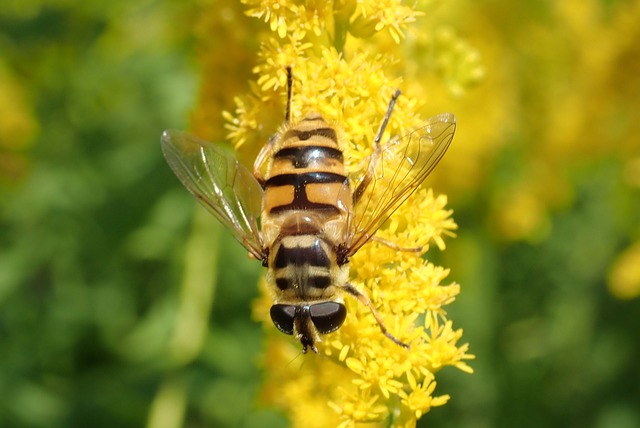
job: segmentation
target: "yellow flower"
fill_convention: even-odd
[[[416,18],[424,14],[415,10],[411,7],[403,5],[401,0],[382,0],[380,1],[366,1],[358,2],[354,13],[349,20],[351,25],[350,32],[356,37],[370,37],[375,32],[379,32],[387,28],[389,34],[396,43],[399,43],[404,36],[404,30],[409,23],[415,22]]]
[[[271,31],[276,32],[281,39],[288,35],[292,36],[295,40],[299,40],[305,37],[309,31],[316,35],[320,35],[325,29],[325,17],[332,13],[331,8],[331,3],[323,0],[294,1],[282,0],[244,0],[243,3],[253,7],[246,11],[247,15],[262,19],[269,24]]]
[[[401,391],[399,394],[402,399],[402,401],[415,415],[416,419],[419,419],[423,414],[428,412],[432,406],[439,406],[444,404],[451,398],[447,395],[436,397],[432,396],[436,385],[433,381],[433,374],[426,376],[422,383],[418,383],[416,379],[413,375],[408,375],[408,382],[410,389],[409,391]]]
[[[254,316],[267,324],[268,340],[264,362],[266,379],[262,397],[264,401],[285,410],[294,426],[351,427],[362,422],[383,426],[411,426],[433,407],[445,404],[450,397],[435,393],[437,386],[435,374],[444,367],[452,366],[470,373],[468,346],[459,344],[463,331],[454,328],[444,309],[461,290],[457,283],[445,283],[449,271],[426,260],[424,256],[432,243],[440,250],[445,250],[444,237],[453,235],[456,225],[446,207],[447,197],[421,188],[396,212],[376,235],[403,248],[423,247],[421,252],[398,251],[377,242],[368,242],[351,260],[351,283],[368,294],[391,334],[410,344],[410,350],[398,346],[383,335],[370,310],[354,299],[346,296],[347,320],[337,332],[325,336],[318,345],[319,355],[300,356],[299,345],[275,330],[268,315],[272,300],[265,283],[261,282],[262,297],[254,304]],[[415,82],[403,82],[398,76],[414,55],[415,39],[403,41],[407,26],[425,13],[397,0],[363,1],[347,0],[331,2],[316,1],[244,0],[247,14],[269,24],[254,38],[262,40],[249,89],[235,98],[235,111],[224,112],[229,139],[248,163],[283,122],[287,65],[293,68],[294,86],[291,106],[294,123],[310,112],[318,112],[336,128],[343,146],[347,168],[353,170],[371,153],[373,140],[394,91],[398,88],[415,91],[399,98],[384,136],[401,135],[424,121],[422,91]],[[452,49],[455,43],[438,43],[438,58],[446,58],[451,69],[468,58]],[[466,73],[448,73],[445,85],[463,88],[471,81]],[[389,42],[398,47],[393,55],[387,48]]]

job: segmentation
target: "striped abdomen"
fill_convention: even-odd
[[[289,301],[297,301],[301,299],[305,301],[321,299],[326,294],[328,288],[333,284],[332,271],[337,268],[332,260],[332,252],[329,245],[317,236],[313,235],[306,235],[302,236],[291,236],[285,237],[276,244],[270,266],[272,270],[273,279],[280,293],[280,300]],[[335,293],[330,291],[329,296]]]
[[[351,194],[341,151],[339,147],[335,130],[319,115],[309,115],[295,126],[288,129],[283,133],[276,145],[265,182],[265,191],[263,213],[265,219],[275,216],[280,216],[299,211],[311,211],[325,219],[345,214],[351,206]]]

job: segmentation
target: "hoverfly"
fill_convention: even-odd
[[[169,166],[187,188],[267,270],[266,279],[274,297],[274,303],[270,310],[271,319],[279,331],[295,337],[301,344],[303,354],[308,348],[317,353],[316,343],[321,341],[321,335],[332,333],[341,327],[347,315],[342,294],[351,294],[371,310],[383,334],[400,346],[409,347],[388,332],[367,295],[349,283],[349,259],[366,243],[397,208],[416,190],[437,164],[451,143],[455,129],[455,117],[448,113],[432,117],[404,137],[392,139],[382,146],[381,139],[401,91],[394,92],[373,143],[373,153],[367,158],[360,172],[347,173],[336,131],[318,114],[309,114],[296,124],[291,121],[292,72],[287,67],[287,96],[284,126],[262,149],[255,161],[253,173],[219,147],[183,132],[168,130],[162,134],[162,149]]]

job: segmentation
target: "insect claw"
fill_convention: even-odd
[[[390,332],[385,332],[384,335],[398,345],[406,349],[410,349],[410,344],[405,343],[401,341],[394,336],[389,333]]]

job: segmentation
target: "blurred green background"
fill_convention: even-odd
[[[250,318],[261,268],[196,205],[162,160],[158,141],[163,128],[187,128],[200,86],[194,30],[199,2],[127,1],[4,0],[0,5],[0,427],[287,427],[285,416],[257,405],[262,328]],[[640,272],[640,187],[640,47],[640,5],[633,1],[594,0],[567,3],[564,13],[553,0],[505,5],[496,1],[460,2],[448,22],[483,54],[486,81],[455,100],[460,135],[437,173],[461,229],[442,254],[429,255],[452,270],[451,279],[461,282],[463,293],[447,312],[477,356],[471,377],[453,369],[439,373],[438,393],[449,393],[453,400],[424,417],[420,426],[475,427],[640,427]],[[481,163],[472,181],[455,164]],[[626,272],[617,283],[612,272]]]

